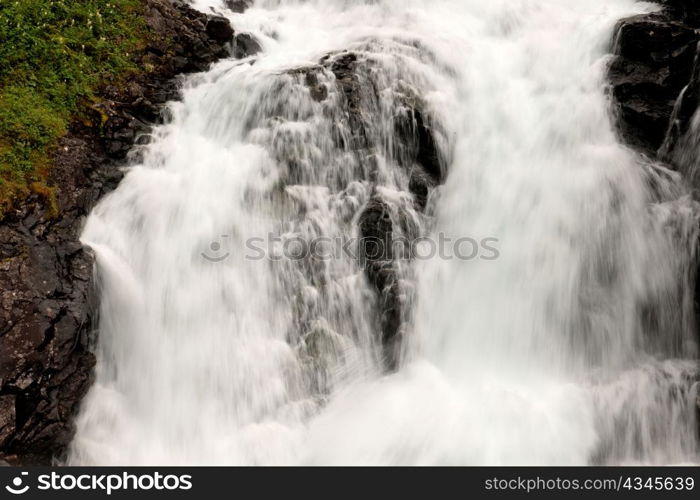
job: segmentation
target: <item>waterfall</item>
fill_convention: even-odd
[[[94,250],[101,297],[96,380],[80,409],[69,464],[457,464],[478,465],[673,464],[699,461],[695,408],[698,374],[693,295],[700,210],[681,176],[620,145],[615,133],[604,79],[613,30],[618,19],[657,7],[632,0],[431,0],[258,0],[242,14],[230,12],[221,0],[196,0],[196,8],[226,14],[236,31],[253,34],[264,50],[246,59],[229,59],[183,81],[183,100],[170,105],[168,122],[154,129],[150,143],[135,153],[125,179],[90,214],[81,240]]]

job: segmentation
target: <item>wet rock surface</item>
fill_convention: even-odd
[[[246,9],[250,7],[252,3],[252,0],[224,0],[224,4],[226,8],[227,8],[233,12],[238,13],[243,13]]]
[[[206,33],[211,39],[223,44],[229,43],[233,38],[234,32],[228,20],[224,17],[215,16],[208,19],[206,23]]]
[[[178,97],[178,86],[174,78],[177,74],[206,70],[212,62],[228,55],[234,34],[227,20],[202,14],[182,2],[163,0],[145,0],[144,13],[151,37],[147,46],[133,57],[142,70],[125,85],[106,85],[91,109],[92,116],[74,124],[56,151],[50,181],[57,191],[57,206],[53,211],[47,201],[35,195],[0,221],[0,280],[2,284],[2,307],[0,311],[0,459],[12,464],[48,464],[60,458],[73,433],[71,418],[93,379],[94,355],[90,349],[95,337],[96,315],[92,255],[77,241],[85,217],[100,198],[117,186],[122,176],[119,168],[133,144],[145,141],[151,125],[161,121],[164,103]]]
[[[262,48],[257,40],[249,34],[245,33],[242,33],[235,36],[233,46],[234,56],[237,58],[242,58],[260,53]]]
[[[676,102],[684,88],[690,83],[700,37],[695,26],[687,23],[674,15],[672,10],[636,16],[621,21],[617,30],[615,46],[616,56],[611,65],[609,74],[613,97],[617,105],[619,130],[625,141],[651,155],[661,148],[668,131]],[[680,127],[687,126],[679,122]]]

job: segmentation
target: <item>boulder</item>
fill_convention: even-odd
[[[251,0],[224,0],[225,7],[235,13],[242,13],[248,8],[249,8],[252,2]]]
[[[206,33],[211,39],[223,44],[229,42],[233,39],[234,31],[227,18],[217,16],[209,18],[206,24]]]
[[[260,44],[252,35],[245,33],[236,35],[234,43],[234,57],[238,58],[242,58],[254,55],[262,51],[262,48]]]

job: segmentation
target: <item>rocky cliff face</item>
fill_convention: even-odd
[[[227,19],[203,14],[178,1],[144,0],[144,12],[149,30],[149,43],[134,57],[142,71],[124,85],[105,85],[90,118],[75,123],[56,151],[51,179],[58,192],[58,216],[50,216],[44,201],[35,195],[0,221],[0,280],[2,287],[0,314],[0,461],[28,464],[45,464],[60,456],[72,435],[71,419],[82,397],[90,386],[95,359],[90,350],[96,324],[92,255],[77,241],[84,218],[100,197],[116,187],[122,175],[119,169],[133,144],[145,140],[150,125],[160,120],[162,105],[178,96],[176,74],[206,70],[210,64],[233,51],[234,33]]]
[[[614,43],[615,57],[610,65],[609,76],[619,131],[622,139],[654,160],[680,172],[694,188],[696,199],[700,185],[700,122],[696,113],[700,105],[700,5],[694,0],[665,0],[662,12],[636,16],[622,20],[617,27]],[[700,279],[696,279],[695,302],[696,324],[700,326]],[[697,403],[700,423],[700,394]]]

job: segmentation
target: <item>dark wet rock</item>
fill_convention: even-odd
[[[323,83],[319,82],[318,73],[311,70],[306,73],[305,78],[305,83],[308,88],[313,99],[318,102],[324,101],[328,96],[328,90],[327,86]]]
[[[349,124],[349,129],[352,133],[352,144],[348,145],[351,149],[359,150],[368,147],[366,130],[368,126],[365,122],[361,110],[362,97],[363,91],[366,91],[360,81],[357,71],[357,66],[358,56],[353,52],[348,52],[332,57],[328,56],[320,61],[326,66],[327,65],[336,78],[336,87],[340,91],[344,98],[344,108],[347,113]]]
[[[6,442],[10,439],[15,432],[15,422],[16,418],[15,409],[16,402],[15,401],[15,396],[11,394],[0,396],[0,446],[4,446]]]
[[[413,109],[413,116],[415,124],[415,132],[417,136],[417,153],[416,160],[434,181],[440,183],[443,179],[443,170],[438,148],[436,142],[435,136],[429,125],[427,124],[421,111],[417,109]]]
[[[409,187],[409,191],[413,194],[416,206],[421,211],[425,211],[430,194],[439,182],[425,170],[419,166],[415,166],[410,173]]]
[[[234,31],[229,22],[226,18],[217,16],[209,19],[206,24],[206,32],[210,38],[220,43],[228,43],[233,39]]]
[[[400,333],[403,322],[404,313],[400,299],[401,291],[397,276],[395,257],[393,248],[394,238],[394,230],[390,208],[380,199],[373,197],[365,207],[359,218],[360,242],[360,259],[368,279],[378,294],[380,318],[380,324],[385,361],[388,369],[392,370],[397,368],[398,364],[401,337]]]
[[[224,0],[224,4],[227,8],[233,12],[238,13],[243,13],[252,4],[252,0]]]
[[[56,150],[49,182],[57,191],[55,211],[44,198],[33,195],[0,221],[0,401],[0,460],[13,464],[49,464],[54,457],[60,457],[73,435],[72,418],[82,398],[92,383],[95,357],[91,350],[96,322],[96,297],[93,280],[93,257],[77,240],[86,215],[102,196],[115,188],[123,176],[119,168],[132,146],[147,137],[150,125],[161,121],[165,102],[178,97],[178,85],[173,79],[178,73],[203,70],[220,57],[228,55],[220,37],[213,38],[207,29],[209,17],[181,2],[164,0],[147,0],[143,9],[150,36],[147,46],[132,57],[143,70],[123,86],[105,85],[84,120],[75,122]]]
[[[399,149],[396,153],[407,164],[415,163],[436,183],[440,183],[444,174],[435,134],[425,117],[421,100],[410,92],[403,94],[403,106],[399,114],[394,117],[394,124],[396,144]]]
[[[236,35],[233,49],[234,57],[238,58],[242,58],[257,54],[262,51],[262,48],[258,41],[251,35],[246,33],[243,33]]]
[[[676,102],[682,90],[690,81],[700,36],[694,28],[675,18],[671,12],[662,12],[631,17],[620,22],[616,34],[616,56],[610,66],[609,76],[614,100],[617,105],[617,114],[620,133],[625,141],[645,152],[654,155],[663,143],[670,124]]]
[[[692,27],[699,28],[700,26],[700,4],[694,0],[663,0],[660,2],[666,6],[672,18],[685,23]]]
[[[409,190],[414,196],[416,207],[421,211],[425,210],[430,192],[444,180],[443,161],[440,156],[439,148],[436,141],[436,135],[424,117],[420,100],[413,98],[404,98],[404,105],[399,114],[394,117],[395,140],[396,156],[400,158],[405,165],[409,165]]]
[[[632,60],[643,62],[653,65],[667,66],[676,71],[687,70],[693,58],[694,48],[697,38],[693,28],[681,22],[675,21],[668,14],[662,13],[658,14],[654,13],[635,16],[622,21],[618,27],[617,36],[617,46],[619,53]]]
[[[694,66],[692,76],[689,83],[682,92],[676,102],[671,121],[668,127],[665,142],[659,152],[660,159],[669,163],[678,169],[686,176],[696,189],[700,189],[700,178],[698,170],[699,165],[696,153],[700,138],[696,130],[691,130],[694,115],[700,106],[700,65],[696,62]]]
[[[359,221],[360,234],[362,239],[361,244],[361,259],[363,264],[369,264],[374,262],[387,261],[391,262],[394,258],[392,246],[393,223],[389,207],[380,199],[374,198],[369,201],[361,215]],[[384,288],[384,282],[380,279],[374,273],[370,272],[370,281],[374,283],[378,288]]]

